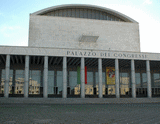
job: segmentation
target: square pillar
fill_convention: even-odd
[[[43,84],[43,97],[46,98],[48,97],[48,90],[47,92],[48,88],[48,56],[45,56],[44,59],[44,71]]]
[[[136,98],[136,89],[135,76],[135,66],[133,58],[131,61],[131,75],[132,89],[132,97],[135,98]]]
[[[98,87],[99,94],[99,98],[102,98],[102,59],[100,57],[98,60],[98,66],[99,80],[99,89]]]
[[[147,94],[149,98],[153,97],[151,95],[151,78],[150,69],[150,65],[149,60],[146,60],[146,65],[147,79],[147,93],[149,94]]]
[[[119,98],[120,97],[119,90],[119,64],[118,59],[115,59],[115,78],[116,92],[116,98]]]
[[[6,77],[5,78],[4,93],[4,97],[7,98],[8,98],[9,94],[9,77],[10,63],[10,55],[7,55],[6,58],[6,65],[5,69],[6,73],[5,71],[6,76],[5,74]]]
[[[25,57],[25,76],[24,89],[24,97],[27,98],[28,98],[28,92],[29,78],[29,57],[27,54]]]
[[[83,56],[81,59],[81,89],[80,87],[81,91],[81,98],[85,98],[85,79],[84,76],[85,78],[84,69],[85,65],[84,58]]]
[[[66,98],[67,96],[67,57],[63,57],[63,85],[62,98]]]

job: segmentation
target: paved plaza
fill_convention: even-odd
[[[87,123],[104,124],[125,124],[129,123],[134,124],[160,124],[160,104],[158,103],[145,103],[141,104],[137,103],[131,104],[17,104],[2,104],[1,102],[0,107],[0,124],[11,124],[20,123],[18,124],[24,123],[28,124],[29,123],[40,124],[44,123],[45,124],[59,123],[64,124],[62,123],[71,124]]]

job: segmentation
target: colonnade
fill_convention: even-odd
[[[48,87],[48,56],[44,56],[44,69],[43,86],[43,97],[46,98],[48,97],[47,91]],[[4,91],[4,97],[7,98],[8,98],[9,94],[9,79],[10,61],[10,55],[7,55],[6,58],[6,64],[5,68],[6,72],[5,82]],[[63,87],[62,98],[67,98],[67,58],[65,55],[63,58]],[[28,94],[29,72],[29,57],[27,54],[25,57],[25,74],[24,91],[24,97],[27,98],[28,98]],[[83,56],[81,59],[81,98],[85,98],[85,76],[84,72],[85,64],[85,59]],[[136,98],[136,90],[135,73],[135,66],[133,58],[131,61],[131,74],[132,92],[132,97],[135,98]],[[115,78],[116,94],[116,98],[118,98],[120,97],[119,88],[119,64],[118,59],[115,59]],[[150,65],[149,60],[146,60],[146,64],[147,82],[147,94],[150,99],[151,97],[151,82]],[[99,85],[99,91],[98,89],[99,94],[99,98],[101,98],[103,97],[102,92],[102,58],[98,58],[98,67]]]

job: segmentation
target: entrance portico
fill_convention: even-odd
[[[159,61],[146,60],[142,59],[142,60],[133,59],[109,58],[77,57],[72,57],[66,56],[62,57],[50,56],[16,55],[6,55],[2,54],[0,58],[1,62],[1,96],[6,98],[11,97],[26,97],[24,98],[33,97],[43,97],[45,98],[50,97],[57,98],[55,97],[68,98],[107,98],[112,96],[117,98],[126,97],[130,97],[134,98],[139,97],[147,97],[151,98],[153,93],[158,96],[159,92],[158,88],[153,88],[151,86],[151,81],[155,80],[155,77],[157,70],[153,69],[153,65],[157,64],[158,66]],[[114,84],[109,84],[109,81],[107,77],[108,72],[107,71],[107,67],[112,67],[115,75],[115,82],[111,82]],[[78,78],[79,74],[80,74],[80,83]],[[155,91],[152,93],[152,89]],[[79,72],[78,68],[80,69],[80,73]],[[24,73],[19,72],[23,71]],[[85,83],[86,77],[87,79]]]

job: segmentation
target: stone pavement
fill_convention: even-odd
[[[15,123],[22,124],[53,124],[61,123],[62,124],[86,124],[90,123],[101,124],[130,124],[128,123],[135,124],[160,124],[160,104],[158,103],[139,103],[112,104],[31,104],[9,103],[7,104],[0,104],[0,124],[17,124]]]
[[[7,98],[1,97],[0,100],[0,104],[13,103],[18,103],[35,104],[107,104],[111,103],[110,104],[114,103],[114,104],[118,103],[116,104],[120,104],[127,103],[125,104],[132,103],[160,103],[160,98],[12,98],[14,97]]]

